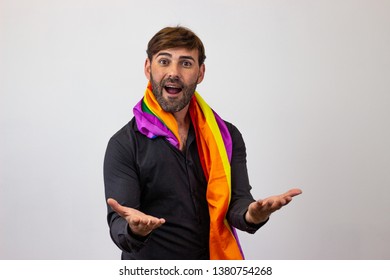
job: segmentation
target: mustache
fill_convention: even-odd
[[[184,85],[182,81],[181,81],[179,77],[171,77],[164,79],[161,84],[162,84],[163,88],[167,83],[179,85],[180,87],[184,87]]]

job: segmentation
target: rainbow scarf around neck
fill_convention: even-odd
[[[232,152],[232,142],[230,134],[224,122],[207,104],[196,91],[190,102],[189,112],[196,135],[196,140],[203,171],[208,182],[207,191],[206,195],[208,204],[210,219],[210,236],[209,241],[210,259],[220,260],[237,259],[244,259],[243,253],[236,233],[234,228],[229,225],[226,218],[231,196],[231,176],[230,163]],[[178,132],[178,126],[173,114],[166,112],[161,108],[152,92],[151,84],[149,82],[144,96],[138,104],[134,107],[133,111],[138,129],[142,134],[151,139],[158,137],[164,137],[167,141],[178,149],[180,146],[180,138]]]

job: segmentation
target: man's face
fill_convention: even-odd
[[[173,48],[171,49],[163,50],[154,55],[151,62],[148,58],[145,63],[145,74],[152,85],[152,91],[163,110],[172,113],[179,112],[188,105],[190,100],[193,95],[197,85],[203,80],[205,69],[204,63],[199,67],[198,58],[198,49],[190,50],[182,48]]]

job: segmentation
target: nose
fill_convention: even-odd
[[[179,66],[177,63],[171,63],[168,68],[168,72],[167,73],[169,78],[175,79],[179,79],[180,75],[180,71]]]

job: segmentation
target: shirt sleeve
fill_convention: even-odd
[[[118,203],[124,206],[138,209],[140,204],[140,189],[139,182],[134,154],[134,149],[132,149],[131,141],[129,136],[124,128],[110,139],[106,151],[104,161],[104,174],[105,194],[106,200],[112,198],[118,201]],[[141,238],[137,238],[131,234],[127,221],[114,211],[107,204],[107,219],[110,230],[110,235],[115,244],[124,252],[136,252],[143,248],[147,239]]]
[[[255,201],[251,193],[251,187],[249,183],[248,171],[247,171],[246,148],[242,135],[236,127],[229,123],[226,123],[231,134],[233,145],[231,164],[231,183],[232,189],[231,200],[227,216],[228,222],[234,227],[240,230],[250,233],[254,233],[268,221],[258,224],[251,224],[246,222],[245,218],[245,214],[248,208],[249,204]]]

